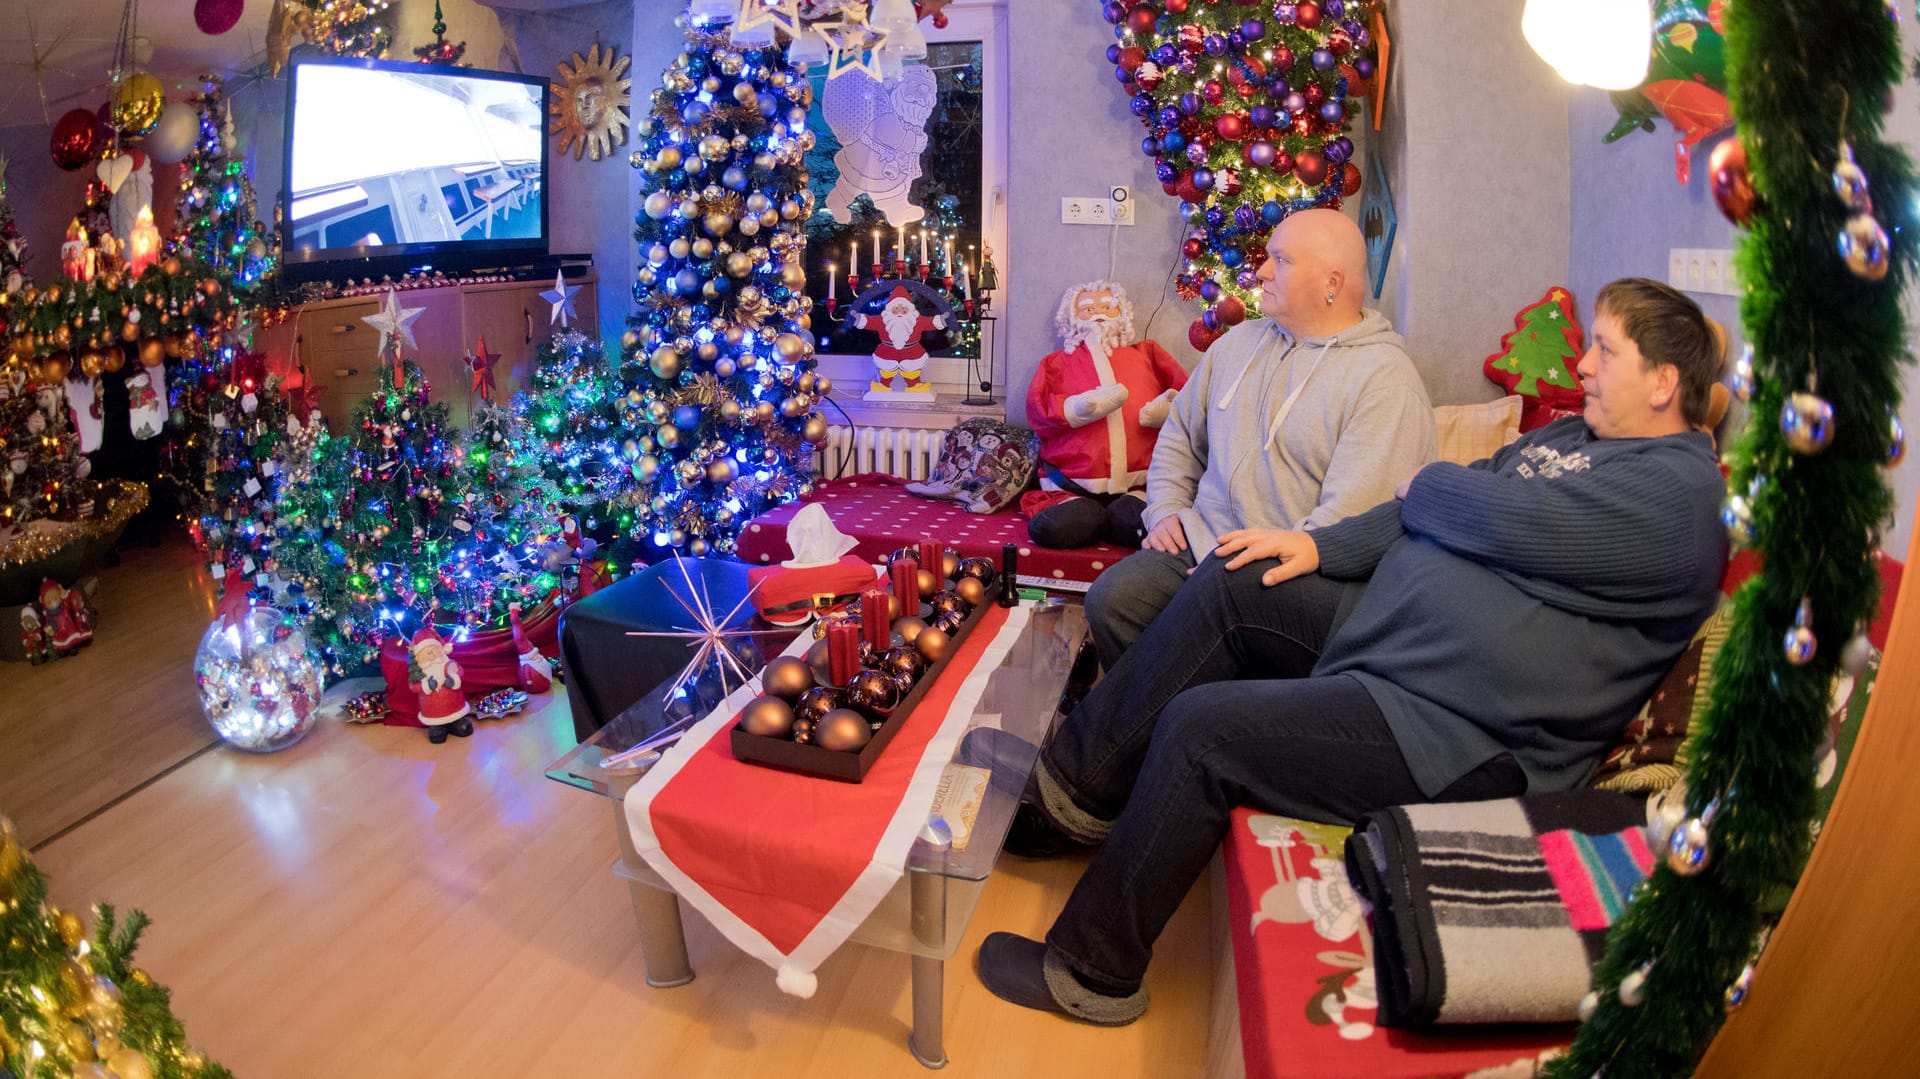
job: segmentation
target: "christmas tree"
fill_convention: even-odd
[[[181,180],[175,215],[177,233],[173,240],[175,251],[186,253],[205,263],[224,289],[246,298],[259,290],[273,271],[277,261],[273,242],[257,218],[256,197],[248,177],[245,155],[237,154],[230,105],[219,77],[203,76],[202,90],[189,98],[199,115],[199,136],[181,167]]]
[[[406,639],[428,618],[440,626],[478,628],[504,623],[511,602],[531,606],[559,582],[522,543],[506,512],[512,499],[509,468],[487,451],[476,455],[457,431],[447,429],[447,406],[431,401],[427,383],[412,361],[401,361],[399,374],[383,363],[377,390],[357,404],[343,433],[321,439],[281,492],[273,551],[279,575],[299,589],[295,605],[315,618],[310,636],[335,674],[374,660],[383,641],[396,633]]]
[[[230,1079],[231,1073],[186,1045],[183,1025],[171,1011],[168,990],[132,964],[133,954],[149,920],[138,909],[120,923],[112,906],[96,904],[94,933],[89,937],[83,918],[48,903],[46,879],[27,855],[10,821],[0,816],[0,941],[7,942],[0,956],[0,1076],[79,1075],[158,1076],[164,1079]]]
[[[86,460],[79,456],[79,436],[72,424],[61,381],[25,382],[20,392],[14,392],[7,377],[0,382],[0,437],[0,533],[10,532],[36,520],[72,521],[91,512],[95,485],[85,478]],[[9,365],[9,372],[21,369]]]
[[[1182,0],[1131,3],[1109,0],[1102,9],[1118,40],[1107,52],[1132,108],[1148,133],[1141,150],[1153,159],[1165,193],[1181,198],[1190,222],[1175,287],[1183,298],[1203,300],[1207,308],[1189,331],[1194,345],[1202,347],[1258,305],[1255,274],[1265,257],[1264,244],[1273,227],[1291,213],[1312,207],[1337,207],[1361,185],[1352,142],[1344,134],[1357,107],[1350,98],[1363,92],[1374,71],[1370,0],[1305,0],[1272,4],[1269,13],[1240,5]]]
[[[26,241],[19,231],[11,205],[8,201],[4,162],[0,162],[0,333],[6,330],[8,297],[22,289],[25,284]]]
[[[638,456],[638,441],[619,438],[617,402],[624,390],[624,379],[611,367],[599,342],[578,331],[567,328],[537,350],[529,387],[513,397],[510,446],[520,473],[521,507],[527,515],[542,515],[550,525],[564,515],[574,515],[587,533],[603,540],[602,524],[623,532],[632,525],[632,514],[613,505],[629,482],[631,462]]]
[[[275,533],[276,499],[287,466],[289,436],[310,420],[281,390],[281,377],[267,374],[263,354],[223,347],[209,354],[205,366],[191,360],[183,364],[172,398],[179,419],[169,471],[188,501],[183,510],[191,532],[210,559],[252,575],[270,560]]]
[[[1578,403],[1580,381],[1575,370],[1580,358],[1582,337],[1571,315],[1571,297],[1564,289],[1553,288],[1542,301],[1523,310],[1517,318],[1518,327],[1502,339],[1502,354],[1490,361],[1493,368],[1517,375],[1517,380],[1509,388],[1512,393],[1571,407]],[[1555,401],[1556,391],[1571,400]]]
[[[637,538],[695,554],[731,553],[739,528],[760,511],[811,490],[804,470],[807,445],[825,439],[826,422],[813,411],[818,392],[802,260],[805,238],[800,225],[814,210],[803,161],[813,139],[805,126],[811,86],[790,69],[780,48],[745,49],[731,45],[726,32],[680,16],[688,47],[672,62],[652,100],[652,112],[634,124],[643,145],[632,155],[647,195],[634,232],[645,263],[636,275],[637,314],[622,346],[639,374],[621,405],[626,437],[636,443],[628,497]]]
[[[296,0],[307,12],[302,35],[327,55],[378,59],[385,56],[392,42],[393,34],[389,0]]]
[[[415,47],[413,53],[420,62],[436,66],[458,66],[465,54],[466,42],[449,42],[445,37],[447,25],[442,14],[440,0],[435,0],[433,29],[435,41]]]
[[[1722,516],[1733,540],[1761,551],[1765,568],[1738,591],[1728,639],[1713,669],[1711,700],[1691,738],[1682,819],[1659,818],[1654,837],[1665,859],[1612,928],[1587,1006],[1591,1018],[1549,1074],[1582,1078],[1687,1075],[1726,1015],[1753,994],[1794,993],[1805,987],[1771,984],[1752,969],[1760,948],[1761,906],[1773,890],[1794,880],[1805,856],[1815,799],[1815,759],[1828,729],[1828,691],[1839,668],[1859,669],[1871,657],[1863,625],[1876,609],[1878,532],[1894,507],[1883,468],[1902,459],[1899,365],[1909,350],[1900,297],[1915,267],[1915,177],[1905,149],[1882,136],[1882,102],[1905,74],[1897,27],[1882,0],[1781,0],[1724,5],[1729,87],[1738,120],[1736,140],[1715,149],[1714,194],[1724,212],[1747,230],[1738,246],[1742,320],[1753,352],[1735,371],[1735,393],[1750,398],[1748,426],[1731,455],[1731,492]]]

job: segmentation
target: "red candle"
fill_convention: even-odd
[[[918,549],[918,561],[921,566],[933,571],[936,575],[940,575],[943,565],[944,545],[939,541],[927,538],[919,540]]]
[[[889,647],[891,619],[889,613],[889,603],[887,592],[876,586],[863,592],[861,598],[862,624],[866,641],[876,650],[884,651]]]
[[[828,624],[827,632],[829,676],[835,686],[845,686],[858,672],[860,667],[858,630],[851,622],[841,621]]]
[[[919,611],[920,595],[918,583],[919,561],[911,557],[901,557],[892,562],[889,571],[894,595],[899,598],[903,615],[917,615]]]

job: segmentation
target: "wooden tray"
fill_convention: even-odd
[[[941,677],[993,599],[989,597],[973,610],[953,635],[947,655],[930,666],[885,722],[874,732],[870,741],[858,752],[831,750],[815,745],[750,733],[737,723],[730,730],[732,754],[740,760],[793,772],[858,784],[901,728],[912,719],[916,707],[933,683]]]

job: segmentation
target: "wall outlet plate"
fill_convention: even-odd
[[[1092,197],[1061,197],[1061,224],[1111,225],[1134,225],[1133,200],[1129,197],[1118,200]],[[1124,193],[1125,188],[1114,188]]]

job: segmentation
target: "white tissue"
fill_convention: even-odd
[[[832,522],[823,506],[814,502],[800,509],[789,524],[786,533],[793,557],[780,564],[784,567],[794,569],[813,568],[832,564],[857,546],[857,540],[841,532]]]

